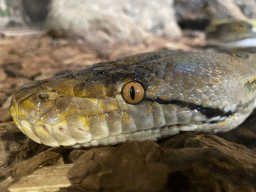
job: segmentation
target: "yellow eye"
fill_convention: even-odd
[[[130,82],[126,84],[125,84],[122,90],[122,95],[124,99],[127,103],[133,104],[137,104],[141,102],[143,100],[144,96],[144,89],[142,85],[136,82]]]

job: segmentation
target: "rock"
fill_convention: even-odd
[[[48,11],[48,6],[51,0],[22,0],[21,3],[24,10],[23,10],[29,18],[29,21],[32,23],[39,23],[45,21]]]
[[[46,27],[50,30],[54,31],[58,36],[66,36],[81,40],[87,49],[95,51],[107,55],[124,44],[135,45],[142,43],[145,38],[149,36],[149,33],[159,36],[171,39],[179,39],[181,36],[181,31],[175,21],[174,11],[172,8],[173,1],[163,0],[165,1],[158,1],[153,4],[147,1],[140,0],[135,2],[126,0],[120,1],[116,0],[106,1],[99,1],[61,0],[59,1],[54,1],[50,4],[49,13],[46,22]]]
[[[243,13],[241,9],[235,4],[234,0],[214,0],[212,1],[207,1],[209,2],[209,6],[210,12],[211,13],[213,18],[216,19],[232,18],[235,19],[240,20],[247,19],[247,18]]]
[[[189,0],[183,1],[175,0],[174,3],[174,9],[175,7],[177,21],[180,22],[184,20],[202,20],[207,18],[206,13],[207,15],[207,10],[206,10],[202,8],[207,7],[206,0],[198,0],[192,1],[194,0]]]
[[[80,156],[68,173],[68,177],[72,183],[71,187],[63,189],[63,191],[160,191],[221,191],[225,192],[242,191],[255,191],[256,185],[256,154],[244,146],[227,141],[214,135],[202,135],[186,134],[183,138],[182,144],[176,145],[172,145],[176,149],[162,147],[156,143],[151,141],[125,143],[114,147],[93,148],[80,153],[76,152],[76,157]]]
[[[17,0],[15,1],[6,1],[8,6],[10,9],[10,18],[11,18],[7,26],[11,25],[15,25],[16,24],[17,26],[24,25],[25,23],[22,16],[23,16],[21,2],[21,0]]]
[[[234,0],[235,3],[240,9],[243,13],[243,14],[249,18],[251,18],[255,19],[256,17],[256,4],[255,0]]]
[[[205,20],[211,21],[213,19],[229,19],[244,20],[250,18],[254,19],[255,17],[256,19],[256,2],[253,0],[217,0],[210,0],[212,1],[204,0],[189,0],[183,1],[175,0],[174,5],[178,22],[190,20],[188,21],[197,21],[197,22]]]

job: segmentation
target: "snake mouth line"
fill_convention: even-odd
[[[179,100],[165,100],[158,98],[154,100],[148,100],[158,102],[160,104],[173,104],[177,105],[181,107],[187,107],[192,110],[196,110],[199,111],[209,119],[220,116],[221,117],[228,117],[234,115],[235,111],[232,112],[232,111],[225,112],[222,110],[210,107],[203,107],[202,105],[198,105],[196,104],[183,101]],[[216,121],[212,121],[211,123],[216,123]]]

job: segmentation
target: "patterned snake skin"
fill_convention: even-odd
[[[196,53],[173,51],[161,51],[136,55],[110,62],[97,64],[73,74],[68,74],[30,83],[21,87],[13,96],[10,109],[13,120],[22,132],[36,142],[51,146],[61,146],[85,147],[101,145],[110,145],[128,141],[147,140],[153,140],[177,134],[182,131],[211,132],[224,132],[234,128],[243,122],[249,115],[255,106],[256,72],[256,57],[248,54]]]

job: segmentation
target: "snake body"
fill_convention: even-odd
[[[206,31],[206,37],[207,45],[221,48],[223,50],[228,50],[236,48],[242,48],[247,49],[250,47],[255,47],[256,45],[256,20],[249,19],[245,20],[239,20],[229,19],[227,20],[213,20],[208,27]]]
[[[174,51],[161,51],[135,55],[114,61],[103,63],[99,63],[80,71],[30,83],[23,86],[15,93],[12,99],[10,110],[13,120],[21,131],[36,142],[51,146],[60,146],[87,147],[101,145],[110,145],[128,141],[153,140],[177,134],[182,131],[211,132],[224,132],[235,128],[245,120],[255,107],[256,83],[256,56],[245,54],[197,53]],[[124,86],[131,82],[136,82],[145,90],[142,100],[137,103],[129,103],[124,98]],[[133,86],[129,93],[133,100],[136,95]]]

